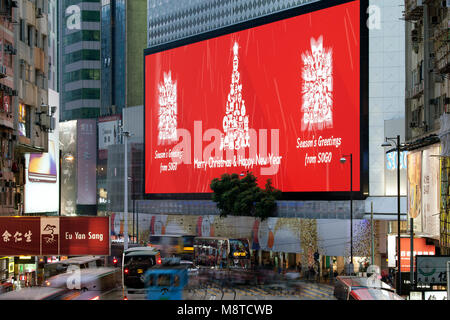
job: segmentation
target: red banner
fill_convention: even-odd
[[[254,172],[261,186],[271,177],[275,187],[285,192],[350,192],[350,160],[343,164],[338,160],[345,155],[353,154],[353,191],[360,191],[360,18],[360,1],[355,1],[172,49],[147,55],[145,59],[145,174],[147,194],[209,193],[211,180],[225,173],[241,173],[248,170]]]
[[[70,255],[104,255],[108,256],[110,253],[110,232],[109,217],[0,217],[0,256],[13,256],[28,255],[32,256],[59,255],[69,256]]]
[[[0,217],[0,256],[9,256],[30,255],[35,256],[40,255],[41,250],[40,247],[40,217]]]
[[[410,238],[401,238],[400,242],[401,256],[401,272],[410,272],[410,261],[411,253]],[[414,257],[417,255],[435,255],[435,246],[426,244],[426,238],[414,238],[413,243],[413,253]],[[415,258],[414,261],[414,269],[416,265]]]
[[[60,223],[61,229],[61,233],[60,250],[66,255],[109,255],[110,241],[110,234],[109,217],[78,217],[74,218],[68,217],[61,217]]]

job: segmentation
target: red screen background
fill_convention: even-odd
[[[243,167],[194,169],[194,150],[204,150],[212,141],[203,141],[201,146],[199,138],[207,129],[214,128],[223,132],[222,121],[225,114],[226,103],[230,88],[233,65],[233,46],[236,41],[239,45],[239,67],[242,95],[245,101],[249,118],[249,127],[256,130],[267,129],[268,149],[270,153],[271,130],[279,129],[279,154],[282,158],[278,173],[271,175],[261,175],[259,166],[250,169],[258,178],[260,185],[264,185],[267,179],[271,178],[275,187],[284,192],[333,192],[350,190],[350,163],[343,164],[338,160],[344,155],[353,154],[353,191],[360,191],[360,4],[359,0],[219,37],[148,55],[145,59],[145,194],[182,193],[211,193],[210,182],[224,173],[240,173],[247,170]],[[318,39],[322,34],[324,48],[333,48],[333,127],[313,132],[301,131],[302,111],[302,76],[303,62],[301,54],[311,50],[311,38]],[[180,163],[174,171],[160,172],[161,164],[167,164],[168,159],[155,159],[155,151],[162,152],[172,149],[177,143],[158,145],[159,84],[165,80],[163,74],[170,72],[177,85],[177,129],[187,129],[191,135],[191,164]],[[309,140],[314,137],[341,137],[342,144],[337,148],[333,146],[297,149],[297,139]],[[320,163],[305,165],[305,154],[317,156],[319,152],[332,152],[331,162],[327,164]],[[202,130],[195,141],[194,121],[202,121]]]

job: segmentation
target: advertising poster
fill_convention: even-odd
[[[175,194],[210,193],[210,181],[226,173],[240,173],[250,171],[257,176],[261,187],[270,178],[276,188],[284,192],[350,192],[350,163],[343,164],[339,161],[342,156],[353,155],[353,191],[361,191],[361,127],[360,86],[361,56],[360,33],[360,1],[352,1],[347,3],[209,39],[158,52],[147,53],[145,61],[145,194]]]
[[[139,225],[139,240],[148,241],[150,235],[171,234],[180,234],[210,237],[248,238],[252,250],[259,250],[279,252],[302,253],[313,242],[323,255],[334,256],[343,256],[347,254],[350,235],[350,227],[347,221],[340,219],[311,219],[289,218],[269,218],[262,222],[258,219],[250,217],[229,217],[223,218],[219,216],[207,215],[203,216],[197,215],[151,215],[139,215],[139,221],[134,223]],[[367,220],[360,220],[354,219],[355,254],[363,251],[356,245],[356,241],[364,243],[368,235],[367,230],[357,226],[367,224]],[[111,232],[115,235],[123,234],[123,215],[115,214]],[[131,237],[132,232],[133,218],[131,213],[128,218],[128,232]],[[339,235],[335,235],[336,230],[339,230]]]
[[[440,236],[439,217],[440,207],[439,209],[440,195],[439,177],[440,171],[440,161],[438,156],[440,153],[440,149],[438,145],[426,149],[423,151],[422,180],[422,202],[423,224],[423,232],[427,234],[430,237],[439,240]]]
[[[408,176],[407,174],[408,184],[407,194],[408,200],[408,219],[413,217],[414,221],[414,230],[419,232],[422,228],[421,220],[422,202],[422,151],[417,151],[408,153],[407,158],[407,168]]]
[[[77,168],[76,164],[77,158],[77,120],[62,122],[59,124],[60,130],[60,138],[62,151],[61,194],[61,215],[71,215],[76,214],[77,186]]]
[[[48,143],[48,152],[36,154],[25,154],[25,173],[26,177],[24,205],[25,213],[56,213],[59,209],[59,197],[54,195],[59,195],[59,152],[60,148],[59,141],[59,124],[57,120],[57,125],[53,131],[48,133],[49,140]],[[53,116],[56,119],[59,119],[59,95],[56,91],[49,90],[49,107],[56,107],[56,111]]]
[[[95,205],[97,202],[96,176],[97,156],[96,147],[97,149],[97,137],[96,128],[97,124],[95,119],[83,119],[77,121],[77,156],[78,154],[77,164],[78,189],[77,196],[77,204],[82,205]]]

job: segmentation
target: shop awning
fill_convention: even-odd
[[[16,145],[16,151],[18,151],[20,153],[41,153],[45,152],[45,149],[41,147],[36,147],[28,144],[18,143]]]

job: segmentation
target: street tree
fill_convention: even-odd
[[[241,180],[238,174],[224,174],[219,178],[213,179],[210,186],[213,192],[212,200],[217,203],[217,207],[219,208],[221,217],[227,217],[228,215],[239,216],[250,216],[261,219],[263,221],[269,217],[273,216],[277,208],[276,200],[281,197],[281,192],[273,187],[271,179],[268,179],[263,190],[258,186],[257,179],[251,172],[248,172]]]

